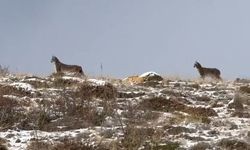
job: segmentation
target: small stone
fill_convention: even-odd
[[[14,134],[8,134],[8,136],[7,134],[5,138],[11,138],[15,136]]]
[[[22,141],[19,139],[17,139],[15,143],[20,143]]]
[[[232,124],[230,128],[228,129],[231,130],[238,129],[238,126],[236,124]]]
[[[250,137],[250,131],[248,131],[247,136]]]

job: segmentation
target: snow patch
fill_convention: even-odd
[[[24,89],[25,91],[29,91],[34,92],[35,90],[32,85],[28,84],[29,83],[16,82],[15,83],[11,83],[10,86],[15,86],[13,87]]]
[[[157,73],[152,71],[151,72],[147,72],[140,75],[139,77],[143,78],[146,77],[157,76],[161,76]]]
[[[92,79],[88,79],[88,81],[98,86],[104,86],[108,83],[106,81],[102,80]]]
[[[63,76],[62,79],[69,80],[77,81],[80,82],[84,82],[85,80],[81,78],[77,77],[65,76]]]

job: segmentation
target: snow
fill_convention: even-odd
[[[132,93],[136,96],[132,98],[117,98],[117,107],[114,114],[120,116],[122,121],[126,121],[129,119],[123,116],[131,110],[125,108],[130,103],[130,107],[141,108],[137,105],[146,98],[155,97],[163,97],[167,99],[176,98],[178,101],[178,98],[185,99],[188,103],[183,102],[186,106],[195,107],[202,107],[206,108],[211,107],[210,103],[205,101],[197,101],[196,96],[205,96],[214,101],[218,101],[220,107],[211,108],[218,114],[218,116],[212,117],[207,117],[212,121],[209,124],[203,123],[199,120],[189,120],[190,114],[180,111],[171,112],[157,111],[151,111],[159,116],[155,120],[151,120],[145,123],[154,129],[159,128],[163,130],[166,125],[174,127],[184,127],[191,130],[195,130],[195,133],[183,133],[176,135],[165,135],[161,140],[180,142],[182,147],[187,149],[201,141],[189,140],[183,136],[186,135],[193,137],[201,137],[205,139],[205,141],[211,145],[224,138],[236,137],[235,138],[247,141],[247,133],[250,128],[250,118],[231,117],[233,109],[228,109],[227,107],[233,100],[235,93],[243,84],[233,84],[233,82],[219,83],[220,84],[210,83],[198,83],[195,81],[172,81],[162,87],[127,86],[123,85],[118,87],[118,91],[124,93]],[[117,118],[113,116],[105,116],[102,126],[97,126],[79,129],[74,129],[66,131],[54,132],[49,132],[34,130],[22,130],[16,129],[0,132],[0,137],[8,140],[9,150],[17,150],[26,149],[27,145],[31,142],[34,137],[52,143],[63,137],[76,137],[80,134],[86,135],[88,142],[93,144],[97,141],[101,141],[103,140],[109,142],[113,140],[120,140],[123,135],[121,131],[121,126],[117,125]],[[52,102],[56,99],[60,99],[62,90],[54,87],[46,88],[42,90],[38,90],[24,81],[39,81],[50,82],[52,80],[31,78],[17,81],[18,79],[13,80],[6,78],[0,78],[0,84],[8,85],[28,91],[32,92],[36,91],[41,93],[41,97],[28,97],[26,96],[20,97],[12,95],[3,95],[3,97],[17,100],[20,102],[30,101],[29,106],[23,106],[27,112],[38,107],[39,102],[45,99]],[[73,80],[79,82],[89,82],[96,86],[103,86],[107,84],[107,81],[96,79],[85,79],[77,77],[63,76],[62,78],[66,80]],[[102,103],[102,99],[94,99],[96,110],[101,114],[105,108]],[[100,135],[107,130],[112,130],[113,134],[110,139],[105,139]],[[154,72],[146,72],[139,77],[153,76],[158,74]],[[61,124],[56,127],[60,130],[68,127]],[[176,119],[181,122],[168,124],[172,119]],[[192,84],[198,84],[200,88],[192,88]],[[209,131],[215,131],[219,134],[210,135]],[[166,90],[177,94],[172,95],[164,92]],[[244,105],[244,106],[249,113],[249,105]],[[145,125],[138,125],[138,128],[145,128]],[[126,122],[121,125],[126,129]],[[237,126],[236,128],[230,129],[233,125]],[[56,119],[51,121],[56,123]],[[18,138],[21,142],[17,143]],[[71,89],[65,89],[70,92]],[[183,118],[177,118],[181,116]]]
[[[139,77],[143,77],[141,78],[152,76],[157,76],[155,75],[160,76],[160,75],[155,72],[151,71],[150,72],[146,72],[140,75]]]
[[[80,82],[84,82],[85,80],[85,79],[77,77],[67,76],[63,76],[62,79],[69,80],[77,81]]]
[[[13,87],[24,89],[26,91],[31,91],[32,92],[36,91],[33,87],[33,86],[27,83],[17,82],[13,82],[15,83],[11,83],[10,86],[15,86]]]
[[[86,80],[88,81],[94,84],[95,85],[100,86],[104,86],[108,83],[107,82],[103,80],[91,79]]]
[[[85,134],[90,134],[89,131],[91,131],[91,133],[95,133],[95,131],[94,130],[84,129],[78,129],[76,130],[60,132],[45,132],[37,130],[33,130],[27,131],[23,130],[17,131],[13,130],[9,130],[6,132],[0,132],[0,137],[8,140],[10,145],[9,150],[23,150],[27,148],[27,142],[28,144],[31,140],[32,139],[42,139],[46,141],[48,141],[60,139],[60,137],[75,137],[79,134],[82,134],[87,133]],[[19,139],[22,142],[15,142]]]

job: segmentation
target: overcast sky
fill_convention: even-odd
[[[206,67],[215,67],[220,69],[224,78],[250,77],[250,0],[0,0],[0,64],[4,66],[8,66],[12,72],[32,73],[38,75],[49,75],[54,71],[54,67],[50,62],[52,55],[57,56],[63,63],[81,65],[87,75],[101,75],[100,63],[103,63],[103,74],[115,77],[125,77],[129,75],[140,74],[147,71],[155,71],[164,75],[177,75],[181,77],[195,77],[199,76],[193,65],[196,60]]]

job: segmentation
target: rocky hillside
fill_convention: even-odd
[[[77,77],[64,75],[52,75],[45,78],[33,76],[23,76],[7,75],[0,77],[0,149],[21,150],[25,149],[32,150],[74,150],[78,149],[87,150],[165,150],[183,149],[198,150],[212,149],[245,150],[250,149],[250,84],[247,80],[227,81],[217,83],[201,81],[179,80],[173,80],[156,76],[155,79],[151,72],[140,76],[129,77],[123,80],[106,78],[104,79],[86,79],[81,77]]]

